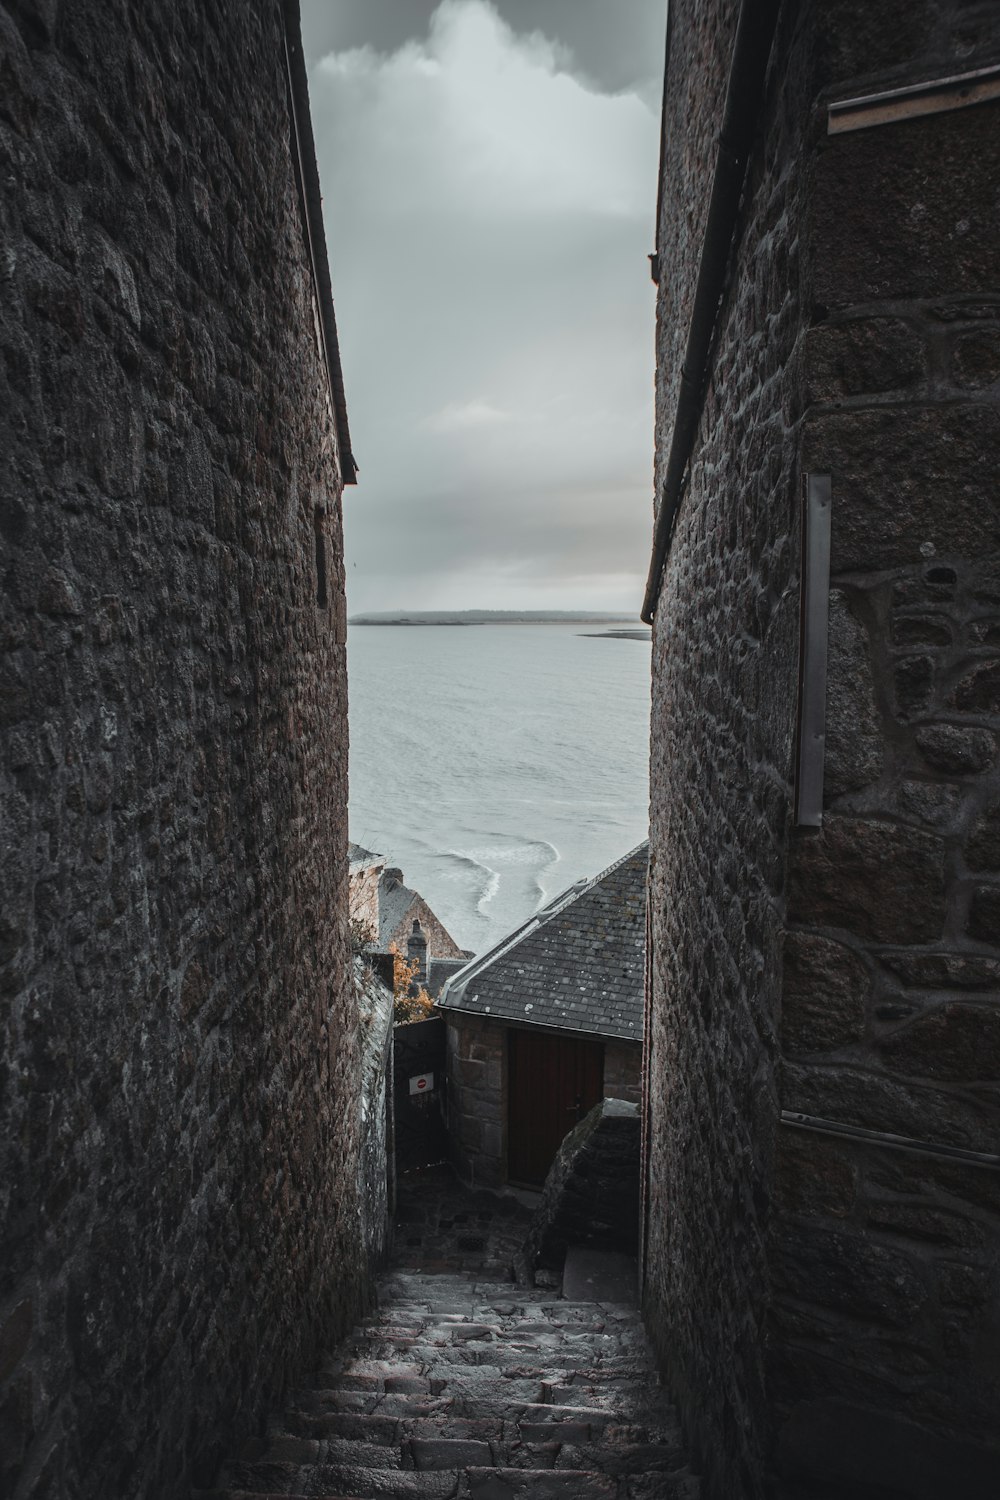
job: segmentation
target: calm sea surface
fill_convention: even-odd
[[[348,640],[351,750],[350,821],[352,840],[400,865],[408,884],[418,889],[461,945],[481,953],[558,892],[579,878],[596,874],[647,836],[650,645],[646,641],[587,637],[602,625],[498,624],[481,626],[351,626]]]

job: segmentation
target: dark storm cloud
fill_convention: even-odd
[[[346,500],[351,608],[558,605],[637,606],[649,539],[653,289],[644,255],[651,245],[658,125],[656,111],[638,90],[611,91],[609,59],[601,90],[588,83],[568,37],[539,34],[542,12],[597,12],[604,7],[503,3],[504,16],[530,13],[531,33],[520,32],[483,0],[405,6],[410,25],[399,31],[401,5],[356,5],[303,8],[312,64],[311,93],[353,435],[362,481]]]

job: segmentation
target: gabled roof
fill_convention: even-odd
[[[386,856],[368,850],[357,844],[348,842],[348,857],[350,870],[356,872],[362,869],[384,865],[386,861]]]
[[[480,959],[473,960],[448,981],[436,1003],[440,1008],[503,1020],[605,1036],[643,1040],[645,920],[648,843],[644,843],[595,878],[578,882]]]

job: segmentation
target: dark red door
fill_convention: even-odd
[[[566,1133],[603,1097],[603,1043],[512,1028],[509,1033],[508,1142],[508,1177],[512,1182],[535,1186],[541,1185]]]

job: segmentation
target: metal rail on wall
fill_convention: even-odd
[[[795,793],[795,825],[820,828],[822,821],[825,749],[832,494],[831,475],[811,474],[805,478],[802,513],[801,606]]]
[[[956,110],[1000,99],[1000,63],[989,67],[953,76],[931,80],[831,103],[828,107],[827,134],[840,134]]]
[[[940,1143],[930,1142],[789,1110],[781,1110],[780,1123],[785,1126],[889,1149],[900,1150],[947,1159],[993,1170],[1000,1170],[1000,1155]]]

